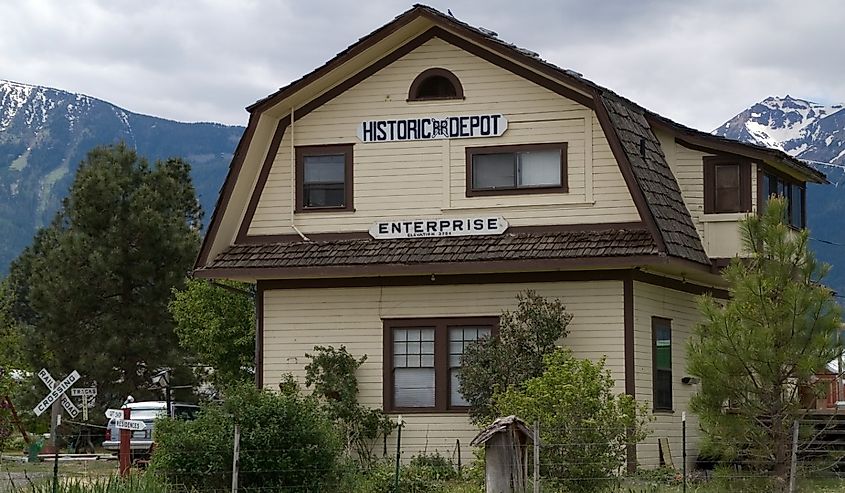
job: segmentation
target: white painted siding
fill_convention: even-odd
[[[674,464],[680,468],[682,464],[682,427],[681,422],[682,412],[688,410],[689,397],[697,390],[697,386],[683,385],[680,379],[686,375],[686,347],[687,341],[700,317],[694,295],[639,282],[634,282],[635,349],[636,395],[639,402],[647,402],[650,410],[652,405],[652,334],[651,317],[671,318],[673,399],[674,413],[655,413],[655,420],[650,425],[651,435],[638,446],[638,460],[641,465],[651,467],[659,464],[658,438],[668,437]],[[697,417],[687,412],[688,466],[695,460],[699,434],[699,426]]]
[[[383,319],[413,317],[491,316],[516,307],[516,293],[532,288],[543,296],[560,298],[574,316],[570,326],[570,336],[563,342],[579,356],[597,359],[607,356],[607,365],[615,379],[617,392],[624,392],[623,303],[621,281],[596,281],[531,284],[484,284],[476,285],[275,290],[264,292],[264,381],[266,387],[276,389],[283,373],[291,373],[302,381],[308,359],[303,356],[317,345],[346,346],[352,355],[369,357],[358,373],[361,403],[380,408],[383,403]],[[453,454],[457,438],[461,441],[464,458],[472,458],[469,443],[477,431],[463,414],[412,414],[405,416],[407,424],[402,437],[403,455],[406,459],[425,450]],[[388,444],[388,450],[395,454],[394,436]]]
[[[292,145],[311,145],[335,143],[354,143],[354,212],[294,214],[293,221],[304,233],[367,230],[374,220],[385,218],[455,216],[483,213],[502,214],[514,225],[639,221],[639,216],[595,115],[591,110],[440,40],[435,38],[365,80],[295,123],[284,136],[249,230],[252,235],[291,234],[292,185],[293,181]],[[568,142],[568,167],[569,193],[538,194],[466,198],[465,193],[465,147],[562,141]],[[365,120],[433,115],[479,114],[501,112],[509,119],[509,129],[502,137],[408,142],[362,143],[356,137],[357,126]],[[460,101],[406,102],[408,89],[415,76],[429,67],[441,67],[451,70],[461,81],[467,99]]]

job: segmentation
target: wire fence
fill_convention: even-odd
[[[845,415],[837,415],[833,417],[811,418],[794,424],[780,450],[752,447],[725,449],[718,457],[698,450],[698,440],[688,440],[690,434],[681,418],[672,426],[663,426],[641,441],[628,440],[630,430],[577,426],[545,426],[541,423],[527,423],[523,429],[504,429],[483,444],[483,462],[475,461],[467,451],[467,444],[457,440],[448,445],[426,446],[426,453],[437,452],[442,462],[408,463],[406,457],[421,453],[416,442],[410,446],[403,444],[399,428],[389,442],[374,444],[379,463],[363,474],[380,475],[389,492],[422,490],[401,489],[403,477],[416,475],[424,479],[462,481],[468,485],[464,491],[483,491],[483,481],[498,478],[510,487],[520,484],[524,492],[594,491],[605,487],[622,491],[658,491],[650,488],[659,484],[662,491],[695,491],[703,486],[724,483],[726,488],[706,491],[738,491],[743,484],[746,491],[799,490],[803,484],[830,480],[834,491],[845,491],[845,419]],[[189,444],[182,450],[171,450],[169,460],[181,466],[155,471],[155,482],[169,491],[229,491],[332,492],[343,491],[346,470],[340,470],[336,461],[319,462],[321,451],[305,444],[281,447],[274,444],[239,443],[237,432],[232,442],[215,448]],[[40,464],[0,459],[0,492],[36,491],[57,476],[62,482],[88,482],[109,481],[118,471],[116,458],[101,454],[87,461],[73,461],[44,455]],[[148,462],[138,455],[134,471],[143,472]],[[445,463],[452,473],[437,470]],[[403,464],[395,469],[395,462],[401,455]],[[291,436],[303,437],[303,432],[291,432]],[[283,432],[279,443],[287,443]],[[416,468],[426,471],[422,476]]]

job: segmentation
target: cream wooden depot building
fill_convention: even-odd
[[[424,6],[416,6],[354,44],[312,72],[249,107],[249,123],[234,156],[196,265],[196,276],[257,282],[257,384],[274,390],[285,372],[303,377],[306,356],[317,345],[345,345],[352,354],[369,356],[358,375],[363,403],[405,416],[402,451],[406,458],[423,450],[451,455],[458,439],[465,449],[478,430],[470,425],[455,381],[463,345],[495,329],[501,310],[515,307],[515,294],[528,289],[562,300],[574,317],[564,343],[582,357],[606,358],[618,391],[632,395],[653,409],[652,435],[631,452],[630,460],[649,466],[659,462],[658,438],[668,437],[675,465],[680,463],[680,418],[696,385],[685,385],[685,343],[698,319],[697,295],[729,296],[719,270],[740,251],[738,220],[759,210],[772,192],[790,197],[790,221],[799,228],[805,224],[806,182],[824,183],[826,177],[784,153],[728,140],[679,125],[491,33]],[[698,423],[690,416],[690,457],[694,457]]]

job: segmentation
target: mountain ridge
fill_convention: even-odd
[[[243,127],[207,122],[180,122],[129,111],[106,101],[90,96],[58,89],[0,79],[0,235],[7,239],[0,245],[0,270],[5,271],[10,263],[31,240],[37,228],[49,223],[70,186],[77,167],[91,148],[123,141],[150,161],[183,156],[192,166],[192,176],[199,200],[206,214],[210,214],[236,145],[243,131]]]
[[[742,111],[713,131],[715,135],[783,150],[788,154],[807,163],[827,175],[830,185],[809,184],[807,193],[808,227],[811,233],[811,245],[818,258],[832,266],[831,271],[826,281],[836,292],[845,293],[845,261],[840,261],[845,251],[845,217],[842,213],[845,209],[845,168],[845,104],[826,105],[786,95],[785,97],[771,96]]]

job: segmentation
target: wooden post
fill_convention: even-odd
[[[233,453],[232,476],[232,480],[231,493],[237,493],[238,489],[239,461],[240,439],[240,426],[238,422],[235,422],[234,429],[234,446]]]
[[[131,441],[131,431],[127,429],[120,429],[119,432],[120,437],[119,454],[119,472],[121,477],[127,477],[129,473],[131,462],[131,449],[130,445]],[[123,420],[130,420],[131,416],[131,410],[128,408],[123,408]]]
[[[799,424],[798,420],[795,420],[793,426],[793,439],[790,470],[789,487],[789,492],[792,493],[796,492],[795,487],[797,468],[797,452],[798,446]]]
[[[534,421],[533,446],[533,493],[540,493],[540,448],[539,425],[539,421]]]

